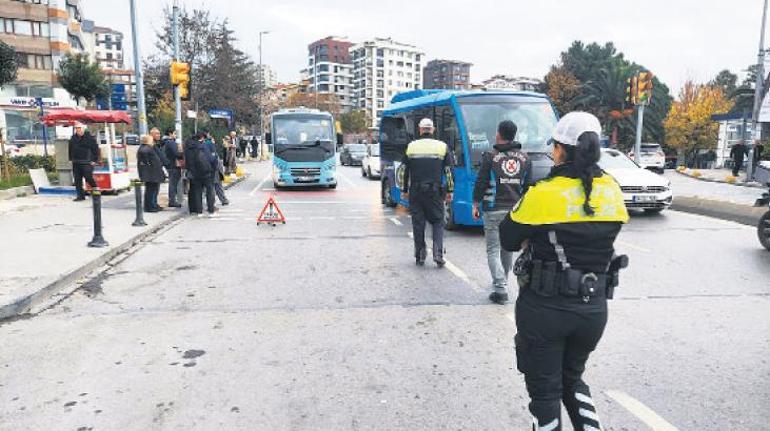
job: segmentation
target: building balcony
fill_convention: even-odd
[[[52,70],[42,69],[35,69],[19,68],[17,74],[17,78],[16,82],[23,83],[37,83],[49,85],[55,85],[57,81]]]

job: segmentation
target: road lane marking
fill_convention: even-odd
[[[610,397],[648,426],[654,431],[678,431],[677,428],[669,423],[648,407],[639,401],[627,394],[620,391],[610,390],[605,392]]]
[[[694,219],[705,222],[710,222],[723,225],[725,226],[743,230],[755,230],[755,227],[749,226],[728,220],[724,220],[717,218],[698,214],[694,214],[681,211],[673,210],[669,210],[670,213],[674,213],[688,218]]]
[[[359,186],[356,184],[341,171],[338,171],[339,175],[339,177],[343,179],[347,184],[354,188],[358,188]]]
[[[615,243],[618,245],[638,251],[647,253],[651,253],[652,251],[643,247],[637,246],[633,244],[625,242],[620,240],[616,240]]]
[[[484,292],[480,287],[475,284],[465,272],[455,265],[449,260],[445,258],[445,267],[453,274],[469,285],[473,290],[479,292]],[[407,232],[407,236],[413,239],[414,237],[413,232]],[[428,241],[429,246],[431,241]]]
[[[403,226],[403,223],[395,217],[388,218],[394,225],[399,226]]]
[[[249,194],[251,196],[255,196],[256,192],[272,177],[272,172],[268,172],[268,173],[263,179]]]

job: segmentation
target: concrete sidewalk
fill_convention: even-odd
[[[754,207],[754,203],[763,193],[763,189],[758,187],[743,186],[713,181],[705,181],[693,178],[674,171],[667,171],[665,177],[671,181],[674,199],[671,209],[728,220],[752,226],[756,226],[760,218],[769,209],[765,207]]]
[[[148,225],[143,227],[132,227],[135,216],[135,198],[132,192],[114,196],[103,196],[102,224],[104,238],[110,243],[108,248],[88,248],[87,244],[93,236],[92,205],[90,199],[84,202],[73,202],[72,197],[35,195],[0,202],[0,236],[3,240],[0,246],[0,320],[24,314],[69,294],[79,279],[126,251],[147,237],[187,215],[186,205],[177,209],[166,209],[159,213],[144,213],[144,219]],[[165,206],[167,193],[165,184],[161,189],[161,206]],[[238,181],[225,187],[233,187]]]
[[[737,177],[733,177],[730,169],[686,169],[680,172],[680,174],[689,177],[702,181],[709,182],[723,183],[738,186],[756,188],[766,188],[766,186],[754,181],[747,181],[747,174],[741,171]]]

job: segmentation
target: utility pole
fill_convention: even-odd
[[[130,11],[132,34],[133,44],[134,62],[137,92],[137,100],[139,131],[140,135],[144,135],[148,133],[147,118],[145,102],[145,95],[143,78],[141,49],[140,51],[136,7],[136,0],[130,0]]]
[[[752,119],[752,141],[749,150],[747,170],[747,180],[753,180],[754,166],[753,162],[754,154],[754,142],[761,137],[761,126],[758,121],[759,114],[761,109],[763,87],[765,76],[764,67],[765,51],[764,47],[766,22],[768,7],[768,0],[765,0],[763,11],[760,37],[755,90],[755,94]]]
[[[637,125],[635,142],[634,151],[634,159],[637,163],[641,163],[641,146],[643,127],[643,122],[645,106],[644,104],[640,104],[637,108]]]
[[[174,0],[172,16],[172,30],[174,57],[173,61],[177,62],[180,61],[179,32],[179,8],[178,1]],[[179,86],[174,86],[175,110],[175,125],[177,144],[182,143],[182,114],[181,95]]]
[[[263,67],[262,56],[262,39],[263,35],[269,34],[269,31],[259,31],[259,66],[258,89],[259,117],[259,130],[258,134],[260,139],[260,146],[264,139],[264,133],[263,110],[263,84],[265,79],[265,75]]]

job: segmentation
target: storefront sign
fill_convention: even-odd
[[[0,107],[13,107],[23,109],[27,108],[31,109],[37,107],[36,98],[30,97],[12,97],[8,98],[0,98]],[[50,98],[42,98],[44,107],[49,108],[56,108],[68,106],[72,106],[72,104],[64,104],[58,100]]]

